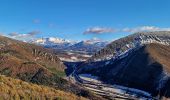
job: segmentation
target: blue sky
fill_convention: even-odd
[[[149,31],[170,30],[170,22],[169,24],[170,16],[170,0],[0,0],[0,33],[8,36],[27,39],[27,38],[52,37],[57,37],[64,38],[72,40],[81,40],[90,39],[96,37],[105,40],[113,40],[130,34],[135,32],[142,31]]]

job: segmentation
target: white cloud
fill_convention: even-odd
[[[85,29],[87,30],[83,33],[86,34],[96,34],[109,33],[111,33],[117,31],[111,28],[99,27],[94,27],[92,28]]]
[[[142,27],[128,28],[124,28],[119,31],[122,32],[129,32],[133,33],[138,32],[146,32],[159,31],[170,31],[170,28],[163,28],[152,26],[140,26]]]
[[[142,32],[146,32],[161,31],[170,31],[170,27],[164,28],[153,26],[139,26],[141,27],[128,28],[130,27],[123,28],[117,29],[119,28],[115,29],[117,28],[111,28],[97,27],[89,28],[83,33],[86,34],[98,34],[109,33],[113,33],[126,32],[131,33]]]
[[[19,40],[24,39],[22,40],[26,39],[30,39],[33,38],[38,34],[42,32],[39,31],[33,31],[23,34],[17,32],[13,32],[8,34],[9,36],[16,39],[21,39]]]

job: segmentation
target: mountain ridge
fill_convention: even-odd
[[[84,63],[82,63],[79,67],[78,65],[77,72],[79,74],[89,74],[100,77],[101,81],[102,79],[104,83],[110,84],[114,84],[123,85],[127,87],[130,87],[140,89],[148,92],[155,96],[156,95],[160,95],[169,98],[170,94],[168,85],[170,77],[169,78],[170,72],[170,65],[169,61],[170,53],[170,32],[166,32],[162,31],[163,32],[155,32],[137,33],[120,39],[113,42],[97,53],[99,55],[95,55]],[[106,55],[109,55],[108,59],[104,57],[108,57]],[[103,50],[107,50],[106,51],[101,51]],[[110,52],[105,52],[109,51],[110,49]],[[103,59],[101,58],[99,57],[103,57]]]
[[[106,47],[102,49],[93,55],[89,60],[95,61],[96,60],[100,60],[98,61],[103,60],[110,59],[116,55],[118,55],[118,51],[120,53],[124,52],[130,48],[132,48],[137,45],[140,45],[152,43],[158,43],[168,45],[170,44],[170,32],[168,31],[159,31],[155,32],[140,32],[133,34],[130,35],[119,39],[114,41],[106,46]],[[161,40],[162,38],[162,42]]]

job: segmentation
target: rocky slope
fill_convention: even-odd
[[[12,76],[15,77],[19,77],[21,78],[23,76],[25,80],[30,80],[36,76],[41,74],[44,75],[50,75],[49,71],[52,74],[56,72],[62,72],[64,73],[65,66],[63,64],[57,56],[53,54],[53,52],[47,49],[44,49],[43,47],[30,44],[29,44],[15,40],[14,40],[4,37],[1,36],[0,39],[0,64],[1,62],[0,72],[6,75]]]
[[[20,79],[27,82],[35,83],[39,85],[43,85],[51,87],[76,94],[79,95],[85,96],[89,98],[95,98],[95,96],[91,94],[90,93],[79,86],[71,83],[64,79],[63,80],[63,76],[65,76],[65,67],[63,63],[61,61],[55,54],[52,50],[43,48],[44,47],[34,45],[11,39],[6,37],[0,36],[0,74],[8,76],[14,78]]]

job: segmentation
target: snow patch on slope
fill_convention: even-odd
[[[122,58],[126,56],[127,54],[128,56],[128,52],[135,48],[137,48],[147,44],[156,43],[158,43],[164,45],[170,45],[170,37],[164,38],[160,36],[154,35],[147,35],[142,34],[135,36],[133,41],[128,43],[126,43],[125,42],[124,47],[128,49],[124,50],[124,51],[119,48],[117,48],[113,51],[115,52],[111,54],[107,54],[100,58],[95,58],[92,60],[96,61],[109,60],[117,57],[121,57]]]

